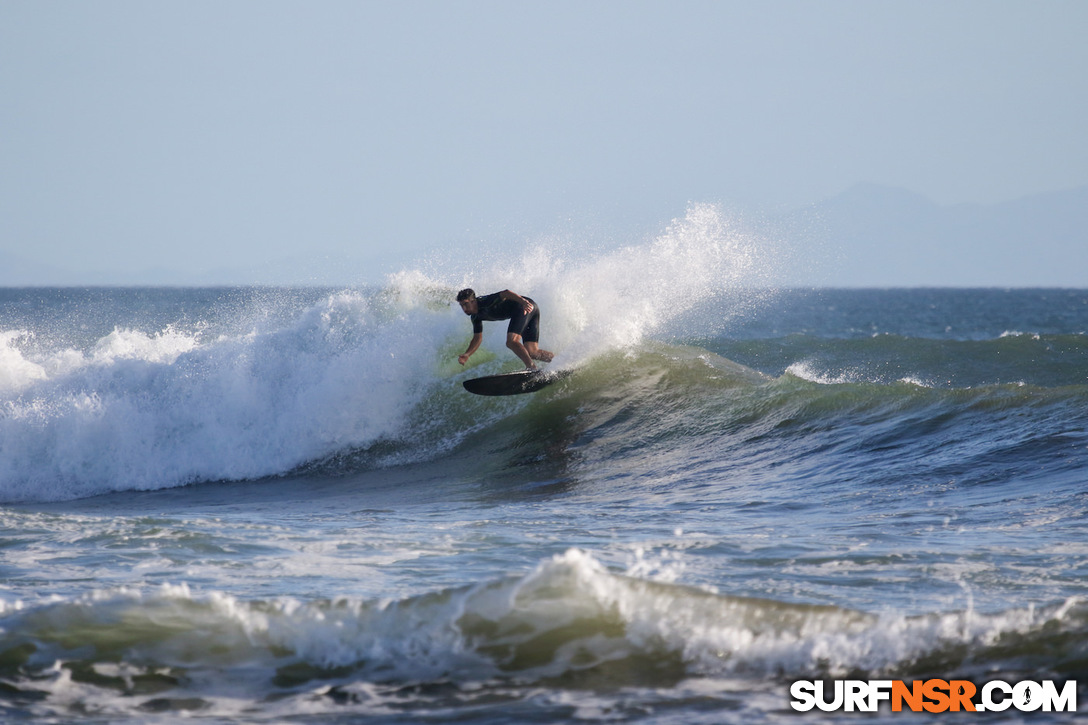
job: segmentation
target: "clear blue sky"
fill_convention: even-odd
[[[158,267],[189,272],[306,255],[351,254],[360,282],[407,265],[430,251],[580,227],[639,234],[659,229],[693,200],[753,209],[782,209],[819,201],[862,181],[904,187],[940,203],[995,202],[1088,184],[1088,3],[1073,1],[574,2],[114,1],[0,0],[0,250],[30,260],[127,273]]]

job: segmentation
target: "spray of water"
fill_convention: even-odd
[[[744,230],[738,222],[713,204],[692,204],[683,218],[674,220],[663,233],[648,242],[601,251],[579,249],[568,240],[551,240],[527,246],[518,252],[473,260],[469,271],[434,277],[417,272],[395,275],[390,283],[407,295],[433,295],[435,291],[472,287],[482,294],[507,288],[533,297],[542,308],[542,346],[560,353],[559,364],[576,366],[587,359],[609,351],[635,349],[649,336],[664,333],[694,311],[705,310],[701,323],[703,332],[720,332],[728,320],[761,296],[773,274],[777,255],[771,242]]]

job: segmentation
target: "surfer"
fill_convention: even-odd
[[[456,298],[465,314],[471,317],[473,328],[473,336],[466,351],[457,358],[462,366],[478,350],[482,342],[483,321],[510,320],[507,333],[507,347],[531,370],[537,369],[534,361],[551,362],[553,353],[539,348],[539,309],[532,299],[507,290],[478,297],[472,289],[467,288],[460,291]]]

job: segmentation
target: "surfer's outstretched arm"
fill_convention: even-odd
[[[478,350],[482,343],[483,336],[482,333],[475,333],[472,338],[466,351],[458,357],[458,361],[461,365],[465,365],[469,358]]]

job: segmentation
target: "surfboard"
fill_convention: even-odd
[[[515,372],[481,377],[464,381],[463,386],[468,392],[479,395],[493,396],[514,395],[534,392],[569,375],[571,370],[546,371],[540,370],[533,371],[524,370]]]

